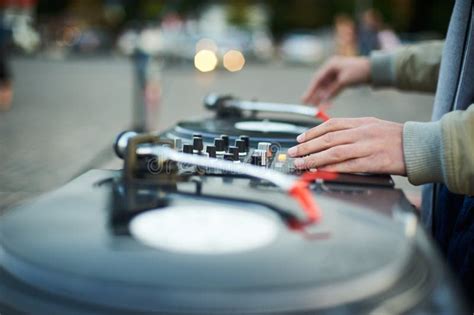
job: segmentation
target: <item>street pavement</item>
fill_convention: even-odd
[[[111,146],[117,133],[131,126],[134,97],[133,69],[128,59],[111,57],[66,60],[24,59],[17,58],[11,61],[14,78],[14,100],[11,111],[0,113],[0,211],[60,186],[87,169],[93,167],[120,167],[120,162],[114,157]],[[208,115],[202,105],[202,99],[208,92],[230,93],[241,98],[257,98],[261,100],[297,103],[313,72],[312,67],[290,66],[278,63],[247,65],[242,71],[235,73],[219,70],[209,74],[195,72],[192,63],[164,67],[161,74],[163,95],[160,110],[156,115],[157,129],[168,128],[180,120]],[[334,117],[351,117],[372,116],[399,122],[410,120],[429,121],[433,99],[431,95],[398,92],[391,90],[375,91],[369,88],[355,88],[345,92],[337,98],[328,113]],[[396,178],[397,185],[416,198],[420,189],[410,185],[404,178]]]

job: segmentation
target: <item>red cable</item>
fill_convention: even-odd
[[[318,111],[317,115],[316,113],[316,118],[318,118],[322,120],[322,121],[326,121],[330,119],[330,117],[323,111]]]
[[[311,223],[319,221],[321,218],[321,211],[319,206],[313,197],[311,192],[308,187],[308,182],[302,181],[297,181],[293,187],[291,188],[289,192],[292,197],[297,200],[305,212],[307,216],[308,220],[306,223]]]
[[[310,183],[318,179],[326,180],[330,180],[336,178],[338,174],[329,172],[317,171],[313,172],[306,172],[301,175],[299,180],[292,186],[288,193],[295,199],[296,199],[306,213],[308,220],[306,224],[312,223],[320,221],[322,217],[322,213],[321,209],[319,205],[316,201],[309,187]]]

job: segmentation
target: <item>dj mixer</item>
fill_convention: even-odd
[[[241,101],[231,97],[211,95],[204,101],[206,108],[214,111],[214,118],[181,122],[162,133],[140,134],[129,131],[120,134],[114,144],[115,152],[125,161],[122,170],[91,170],[62,187],[7,213],[0,222],[0,314],[292,314],[413,314],[464,314],[465,307],[456,285],[433,245],[419,224],[415,211],[388,175],[326,173],[315,170],[296,170],[287,152],[297,135],[328,118],[315,109],[298,105]],[[297,119],[276,119],[269,116],[273,113],[297,115]]]
[[[147,153],[145,148],[157,143],[160,143],[177,151],[187,154],[214,159],[253,165],[292,175],[301,175],[302,171],[296,169],[293,163],[294,159],[287,154],[287,149],[297,144],[296,136],[328,119],[328,115],[313,108],[300,105],[265,103],[253,101],[241,101],[229,96],[219,96],[211,93],[204,100],[205,107],[215,112],[215,117],[190,121],[183,121],[171,128],[159,134],[148,134],[144,138],[138,137],[131,143],[129,139],[136,137],[138,133],[131,131],[126,131],[118,135],[114,145],[115,153],[121,158],[125,158],[127,145],[133,146],[132,153],[138,157],[142,156],[147,160],[154,160],[154,156]],[[389,175],[358,175],[340,174],[330,180],[338,182],[393,187],[394,183]],[[263,112],[283,113],[302,116],[311,120],[295,119],[291,120],[271,119],[256,117]],[[227,174],[212,166],[206,168],[206,174]],[[150,169],[141,169],[142,174],[150,174]],[[194,170],[187,168],[188,172]],[[129,159],[135,159],[132,155]]]

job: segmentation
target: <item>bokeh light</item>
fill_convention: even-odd
[[[195,57],[194,58],[194,64],[197,69],[202,72],[208,72],[212,71],[216,68],[218,61],[216,54],[213,51],[204,49],[196,53]]]
[[[226,52],[223,58],[223,64],[226,69],[231,72],[235,72],[241,70],[245,64],[245,59],[243,55],[240,51],[234,50],[228,50],[230,51]]]

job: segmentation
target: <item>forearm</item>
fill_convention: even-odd
[[[394,87],[403,90],[409,90],[427,92],[434,92],[436,88],[443,46],[443,42],[439,41],[432,41],[416,45],[406,46],[390,53],[380,52],[377,51],[372,53],[370,58],[371,66],[371,82],[374,87]]]
[[[471,105],[466,111],[456,111],[446,114],[440,121],[427,123],[413,122],[407,122],[404,127],[403,136],[403,144],[404,156],[408,179],[416,185],[433,182],[441,182],[447,185],[448,189],[455,193],[474,195],[474,105]]]

